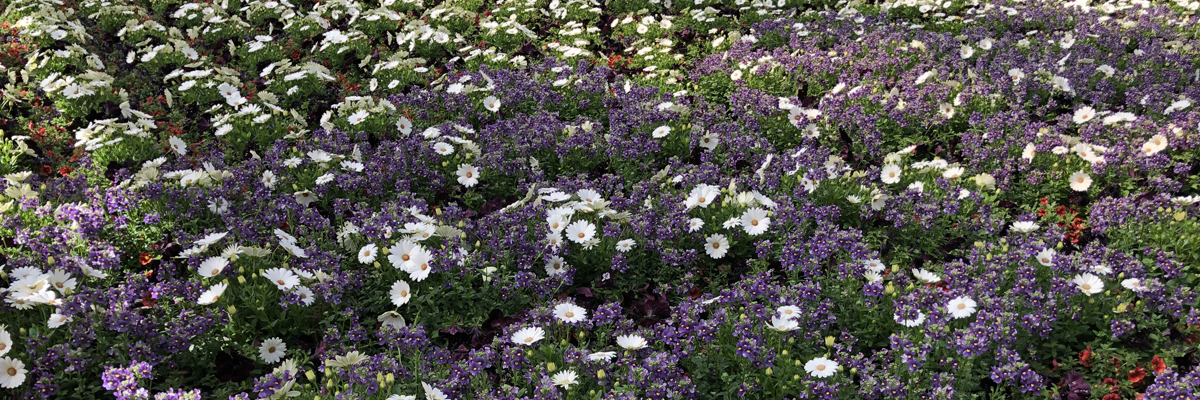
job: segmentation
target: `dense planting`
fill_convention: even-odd
[[[3,101],[0,105],[0,214],[0,398],[309,399],[1197,399],[1200,387],[1200,22],[1197,1],[1002,1],[616,0],[412,0],[354,1],[17,0],[4,3]]]

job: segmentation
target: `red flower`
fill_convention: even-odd
[[[64,166],[59,169],[59,171],[60,175],[65,176],[69,175],[73,170],[70,166]]]
[[[1079,356],[1080,362],[1083,366],[1088,367],[1092,366],[1091,355],[1092,357],[1092,352],[1089,345],[1086,350],[1080,352]]]
[[[1144,395],[1143,393],[1136,393],[1134,399],[1135,400],[1142,400]]]
[[[139,257],[139,261],[141,265],[145,265],[149,264],[152,260],[152,258],[149,252],[142,252]]]
[[[1103,400],[1120,400],[1120,396],[1118,394],[1114,393],[1109,393],[1111,394],[1106,395],[1101,399]]]
[[[1136,385],[1142,381],[1142,380],[1147,374],[1146,370],[1142,367],[1138,367],[1131,371],[1128,376],[1130,383]]]
[[[1159,374],[1163,373],[1166,369],[1166,365],[1164,361],[1159,356],[1155,355],[1151,360],[1151,364],[1155,373]]]
[[[1044,205],[1048,205],[1048,198],[1046,197],[1042,197],[1044,198],[1039,199],[1039,202]]]
[[[1102,383],[1102,384],[1110,386],[1111,390],[1115,392],[1116,391],[1119,384],[1115,379],[1111,378],[1105,378]]]

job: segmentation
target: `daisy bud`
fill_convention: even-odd
[[[438,208],[435,208],[435,215],[440,216],[442,213],[442,209],[441,211],[440,207],[436,207]]]
[[[376,262],[373,262],[373,267],[377,269],[380,268],[380,264],[377,260]]]
[[[380,247],[379,251],[384,255],[388,255],[389,252],[387,247]]]
[[[844,366],[840,365],[837,368],[839,372],[843,372],[844,370]]]
[[[393,373],[388,373],[385,377],[385,379],[388,385],[390,385],[394,384],[395,378],[395,377]]]
[[[1123,313],[1127,311],[1128,307],[1128,303],[1120,303],[1116,308],[1115,312],[1119,313]]]
[[[298,186],[296,184],[292,184],[293,190],[299,191]]]
[[[800,360],[795,360],[794,363],[794,365],[798,367],[802,365]]]
[[[465,221],[461,220],[458,223],[458,227],[461,228],[463,228],[465,225]]]
[[[239,284],[245,284],[246,281],[244,276],[240,275],[237,277]]]
[[[914,287],[915,287],[913,283],[909,283],[906,287],[905,289],[906,291],[910,291],[914,289]]]
[[[1123,279],[1125,276],[1126,275],[1122,272],[1118,274],[1118,279]]]
[[[885,288],[885,294],[892,295],[895,293],[895,288],[893,284],[889,282]]]
[[[1064,244],[1060,241],[1056,246],[1057,249],[1062,249],[1063,245]]]
[[[49,256],[48,258],[47,256],[47,264],[52,265],[55,263],[55,259],[53,256]]]
[[[765,372],[767,376],[772,376],[773,374],[773,369],[770,367],[768,367]]]
[[[789,354],[787,350],[785,349],[786,350],[782,350],[781,355],[785,356]]]
[[[607,374],[603,371],[605,370],[599,370],[597,373],[597,378],[601,380],[605,379],[606,375]]]
[[[305,376],[311,381],[315,381],[315,373],[314,375],[313,371],[310,370],[305,372]]]
[[[583,340],[586,336],[586,332],[582,331],[580,331],[577,336],[579,340]]]
[[[797,375],[793,375],[793,381],[797,381],[801,378],[800,377],[797,373]]]
[[[789,337],[788,340],[788,344],[794,344],[795,342],[795,341],[794,337]]]
[[[561,340],[561,344],[564,346],[567,346],[569,344],[567,338],[566,340],[565,338]]]
[[[227,285],[229,284],[229,280],[226,278],[227,279],[223,279],[222,282],[223,283]]]
[[[547,370],[550,372],[552,372],[556,370],[556,364],[552,362],[548,362],[550,363],[547,363]]]
[[[227,307],[227,312],[232,315],[232,314],[236,314],[237,310],[235,306],[231,305]]]
[[[901,267],[897,264],[893,264],[891,267],[892,269],[892,273],[898,273],[900,268]]]
[[[827,336],[824,338],[825,344],[826,346],[831,347],[835,342],[835,338],[832,336]]]
[[[244,267],[239,266],[238,269],[239,274],[244,272]]]

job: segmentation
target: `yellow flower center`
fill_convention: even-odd
[[[1081,288],[1086,291],[1091,289],[1091,285],[1086,283],[1081,285]]]
[[[759,220],[751,220],[751,222],[750,222],[752,226],[757,226],[759,222],[757,221]]]
[[[815,368],[819,371],[824,371],[826,369],[826,365],[825,365],[821,364],[823,365],[819,365]]]
[[[473,177],[473,173],[471,172],[466,172],[465,176],[468,178],[472,178]]]
[[[408,297],[408,291],[403,291],[403,289],[400,293],[400,296],[403,297]]]
[[[274,353],[276,350],[277,349],[273,346],[272,346],[267,349],[268,354],[269,353]]]
[[[533,340],[533,338],[531,337],[526,337],[524,340],[525,343],[531,343]]]
[[[568,311],[563,315],[567,318],[572,318],[574,317],[574,313],[570,311]]]
[[[704,203],[706,202],[706,198],[702,197],[700,198],[699,199],[699,203]]]
[[[18,372],[16,368],[14,367],[9,367],[6,372],[7,372],[8,375],[12,376],[16,376]]]
[[[401,257],[403,261],[409,261],[410,259],[410,255],[406,254],[405,254]]]
[[[428,269],[428,264],[426,263],[421,265],[421,270],[423,271]]]
[[[957,305],[957,309],[959,310],[962,310],[966,308],[966,307],[965,303],[961,303]]]
[[[580,233],[579,232],[578,237],[582,239],[583,237],[584,239],[585,235],[584,233]]]
[[[280,279],[275,282],[279,285],[284,285],[285,283],[285,281],[281,279]]]
[[[714,242],[713,244],[712,242],[712,246],[715,250],[716,249],[720,248],[720,243],[718,242]]]

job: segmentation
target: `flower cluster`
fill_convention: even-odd
[[[14,0],[7,8],[6,74],[0,155],[0,398],[91,398],[101,386],[119,399],[283,398],[430,399],[965,398],[1188,398],[1199,396],[1200,266],[1200,85],[1196,1],[879,1],[604,1],[244,0],[240,1]]]

